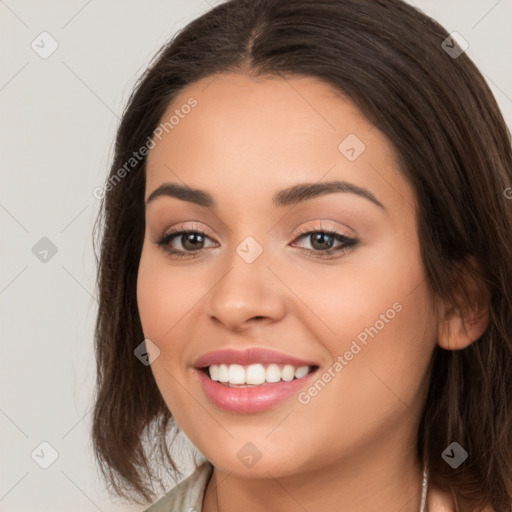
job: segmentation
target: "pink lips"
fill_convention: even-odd
[[[198,358],[192,365],[196,368],[203,368],[215,364],[234,364],[247,365],[259,363],[264,364],[268,364],[272,363],[279,364],[289,364],[296,367],[317,365],[318,363],[311,361],[302,360],[285,354],[270,350],[256,347],[242,351],[231,349],[225,349],[209,352]]]
[[[204,393],[213,404],[227,411],[239,413],[256,413],[269,409],[296,394],[302,389],[310,385],[312,379],[316,377],[317,371],[315,370],[302,378],[286,382],[266,383],[250,387],[231,387],[212,380],[207,373],[204,368],[213,364],[236,364],[247,365],[259,363],[264,365],[272,363],[279,364],[289,364],[296,367],[307,366],[319,366],[315,362],[303,360],[284,354],[260,348],[255,348],[242,351],[227,349],[210,352],[197,359],[194,363],[196,374]]]

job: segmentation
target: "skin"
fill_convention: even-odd
[[[151,149],[147,158],[146,197],[162,183],[173,182],[208,191],[219,205],[214,210],[170,197],[159,197],[147,205],[145,236],[138,275],[137,298],[144,334],[161,350],[151,367],[164,400],[185,434],[215,467],[202,504],[204,512],[249,510],[253,512],[276,510],[287,512],[308,510],[366,512],[378,508],[382,512],[418,512],[423,468],[415,455],[417,429],[428,386],[428,365],[436,343],[451,349],[462,349],[480,336],[487,323],[486,317],[465,319],[446,309],[440,319],[435,316],[421,261],[416,223],[416,203],[413,191],[399,171],[392,145],[349,101],[321,82],[310,77],[251,79],[245,75],[223,73],[186,87],[167,110],[165,120],[193,95],[199,104]],[[264,347],[318,362],[320,375],[348,350],[358,334],[374,324],[396,302],[403,307],[322,390],[304,406],[294,396],[269,410],[252,414],[239,414],[218,409],[203,393],[192,365],[199,356],[214,349]],[[322,182],[342,179],[369,190],[386,208],[350,192],[326,194],[294,206],[274,207],[270,199],[275,192],[301,182]],[[323,259],[311,236],[297,233],[302,227],[314,232],[329,228],[359,241],[354,249]],[[176,259],[155,243],[172,228],[196,229],[206,234],[195,253],[178,235],[171,243],[175,249],[189,252],[190,258]],[[249,265],[235,250],[246,236],[255,238],[264,251]],[[337,147],[350,134],[355,134],[367,148],[352,162]],[[249,441],[263,454],[252,468],[241,463],[236,453]],[[455,510],[448,496],[430,488],[429,510]],[[330,243],[334,249],[342,245],[335,238]]]

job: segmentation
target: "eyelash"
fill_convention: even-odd
[[[336,257],[352,250],[359,244],[358,240],[346,236],[332,229],[323,229],[315,230],[301,229],[294,241],[305,236],[319,233],[331,236],[344,244],[336,249],[330,249],[322,251],[318,251],[313,249],[301,249],[303,251],[325,259]],[[202,252],[205,248],[194,251],[182,251],[171,248],[169,244],[173,239],[185,234],[196,234],[204,237],[209,238],[206,234],[200,231],[192,229],[177,229],[169,232],[161,237],[156,243],[161,248],[172,257],[181,258],[192,258],[192,254]]]

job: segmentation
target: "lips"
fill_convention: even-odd
[[[220,408],[233,413],[241,414],[258,413],[276,407],[290,399],[311,383],[317,374],[319,366],[315,361],[302,359],[278,352],[261,348],[253,348],[242,351],[231,349],[219,350],[207,353],[198,358],[194,363],[196,377],[205,395],[211,403]],[[249,366],[255,364],[266,365],[290,365],[298,368],[303,367],[310,367],[310,373],[290,381],[266,382],[259,385],[235,387],[229,386],[211,379],[208,372],[207,368],[213,365],[234,365]]]
[[[201,369],[216,364],[238,364],[244,366],[260,363],[263,364],[269,364],[273,363],[277,364],[290,365],[297,367],[306,366],[318,366],[318,362],[311,360],[305,360],[286,354],[271,350],[256,347],[256,348],[247,349],[242,351],[233,349],[225,349],[209,352],[199,357],[193,364],[194,368]]]

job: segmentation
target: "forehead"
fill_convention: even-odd
[[[161,134],[148,154],[147,167],[146,198],[162,182],[183,180],[186,185],[196,188],[250,190],[255,193],[259,190],[268,194],[268,189],[280,189],[298,182],[343,179],[378,192],[392,202],[404,201],[412,205],[412,191],[399,171],[394,149],[383,133],[370,123],[351,101],[329,85],[313,77],[276,77],[255,79],[242,74],[225,73],[206,78],[185,88],[168,107],[161,120]]]

